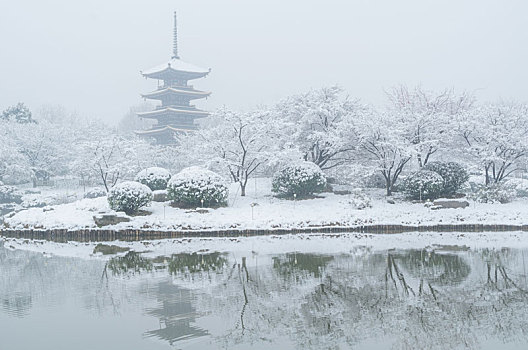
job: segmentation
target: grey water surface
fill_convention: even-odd
[[[109,261],[52,256],[0,247],[0,349],[80,349],[311,349],[524,349],[528,348],[528,287],[525,263],[528,252],[511,248],[474,250],[457,246],[438,246],[430,249],[385,250],[375,251],[368,248],[356,248],[346,254],[326,255],[299,251],[286,254],[237,256],[229,252],[174,254],[154,257],[132,252],[116,256]]]

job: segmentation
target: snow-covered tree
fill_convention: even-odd
[[[310,91],[306,93],[289,97],[277,104],[276,109],[277,121],[283,122],[288,133],[288,140],[302,152],[304,159],[315,163],[323,170],[332,168],[349,162],[352,158],[351,152],[357,148],[357,139],[353,132],[355,120],[359,115],[363,113],[365,108],[357,101],[352,100],[347,97],[343,98],[343,90],[337,86]]]
[[[249,179],[258,170],[273,160],[277,160],[280,156],[278,147],[281,141],[279,134],[280,129],[271,112],[264,109],[260,109],[245,113],[239,113],[223,108],[214,113],[200,131],[192,137],[191,143],[196,147],[201,162],[206,164],[210,167],[218,166],[229,174],[232,180],[240,185],[241,196],[246,196],[246,187]]]
[[[382,174],[385,180],[387,197],[392,195],[393,188],[398,179],[405,167],[409,162],[414,154],[413,146],[405,136],[406,124],[398,120],[394,120],[391,114],[372,112],[365,116],[358,125],[358,133],[360,136],[360,147],[364,154],[364,161],[372,164],[374,168]]]
[[[516,103],[503,103],[501,104],[491,104],[480,106],[459,116],[457,120],[459,134],[465,142],[466,150],[472,155],[478,165],[484,172],[486,185],[493,183],[500,183],[519,167],[524,158],[528,155],[528,105]]]
[[[46,121],[42,121],[38,123],[28,123],[22,124],[15,122],[7,122],[3,123],[3,127],[6,137],[6,143],[14,144],[18,153],[23,156],[24,162],[20,158],[18,165],[28,164],[32,174],[31,177],[35,187],[38,179],[45,179],[52,175],[62,174],[65,170],[66,159],[63,149],[67,148],[68,142],[68,134],[61,125],[52,124]]]
[[[108,192],[120,180],[124,178],[130,178],[138,171],[139,167],[135,157],[134,146],[132,142],[118,136],[113,135],[107,138],[101,138],[91,141],[84,142],[79,149],[79,156],[72,165],[79,173],[83,177],[97,177]]]
[[[15,139],[12,133],[11,122],[0,121],[0,181],[1,181],[7,184],[17,184],[23,182],[25,182],[30,179],[32,174],[30,165],[26,157],[20,153]]]
[[[0,120],[1,119],[8,121],[14,121],[21,124],[35,123],[35,121],[32,117],[32,114],[28,107],[22,103],[18,103],[17,105],[9,107],[5,110],[4,110],[0,116]]]
[[[467,92],[457,93],[451,88],[440,92],[428,91],[419,86],[412,89],[402,85],[393,88],[387,92],[390,103],[389,110],[394,119],[399,119],[399,123],[405,125],[405,135],[414,146],[419,167],[425,166],[433,154],[440,150],[448,147],[453,137],[453,128],[452,121],[454,117],[471,109],[474,103],[474,97]]]

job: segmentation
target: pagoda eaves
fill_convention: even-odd
[[[156,119],[163,116],[167,114],[175,115],[182,114],[180,115],[190,116],[193,118],[203,118],[209,116],[209,112],[204,111],[192,108],[186,109],[183,108],[187,108],[183,106],[179,108],[169,107],[163,107],[152,111],[140,112],[137,113],[138,116],[144,118],[151,118]]]
[[[181,96],[181,95],[186,96],[189,100],[198,99],[202,98],[207,97],[212,93],[208,92],[202,91],[192,89],[188,87],[162,87],[159,89],[146,94],[140,95],[144,98],[153,99],[162,99],[168,96],[174,95]]]
[[[154,79],[165,80],[171,80],[175,79],[190,80],[196,79],[204,77],[210,73],[210,69],[204,69],[183,61],[177,58],[173,58],[167,62],[150,69],[141,72],[143,76]]]

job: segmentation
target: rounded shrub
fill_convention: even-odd
[[[168,183],[167,190],[168,198],[177,206],[186,207],[199,206],[203,204],[203,206],[214,207],[223,206],[227,204],[228,188],[221,176],[209,170],[199,167],[194,166],[186,168],[171,178]]]
[[[138,211],[138,209],[151,203],[152,197],[152,191],[145,185],[138,182],[130,181],[126,181],[115,186],[108,192],[108,202],[111,209],[118,211],[123,211],[128,214],[132,214]]]
[[[468,195],[469,198],[474,200],[480,203],[499,203],[503,204],[511,202],[515,197],[516,193],[514,188],[510,185],[506,184],[491,184],[487,186],[483,185],[478,186],[476,190]]]
[[[402,184],[402,190],[408,198],[421,200],[430,199],[432,200],[440,197],[444,188],[444,179],[437,173],[432,171],[422,170],[412,174],[406,178]]]
[[[316,193],[324,192],[327,183],[325,174],[323,172],[317,165],[311,162],[304,161],[292,165],[286,166],[275,174],[272,181],[272,191],[278,195],[276,196],[291,198],[295,195],[300,198],[310,196]]]
[[[157,167],[151,167],[140,171],[135,177],[135,181],[139,182],[149,187],[152,191],[161,190],[165,190],[170,179],[171,175],[169,171],[163,168]]]
[[[443,196],[451,196],[461,189],[464,184],[468,181],[469,175],[462,165],[458,163],[454,162],[431,162],[423,167],[423,170],[432,171],[437,173],[443,178],[444,182],[444,187],[442,193]]]

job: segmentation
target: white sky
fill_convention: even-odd
[[[143,79],[138,71],[157,65],[171,57],[173,11],[178,10],[180,56],[187,61],[213,70],[207,78],[191,82],[196,88],[213,91],[213,95],[199,107],[211,110],[222,105],[244,110],[259,104],[270,104],[285,96],[326,85],[339,84],[352,96],[378,105],[385,101],[383,90],[399,83],[422,84],[425,88],[438,89],[450,87],[475,91],[481,100],[513,99],[525,101],[528,81],[528,1],[524,0],[288,0],[149,0],[1,0],[0,8],[0,111],[22,100],[33,109],[45,104],[60,104],[83,115],[98,117],[111,122],[119,120],[131,106],[142,103],[139,93],[155,89],[156,82]]]

